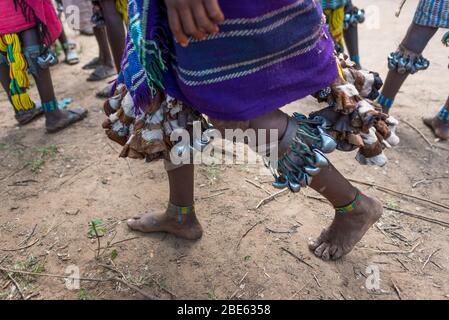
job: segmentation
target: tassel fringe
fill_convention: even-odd
[[[28,65],[26,59],[23,55],[20,40],[17,34],[5,34],[0,36],[0,51],[6,54],[10,70],[9,76],[11,80],[10,85],[10,100],[16,111],[24,111],[32,109],[36,106],[34,103],[26,92],[30,85],[29,77],[27,71]]]

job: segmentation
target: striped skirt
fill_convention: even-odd
[[[449,28],[449,0],[420,0],[416,11],[414,19],[414,23],[420,25],[441,28]]]

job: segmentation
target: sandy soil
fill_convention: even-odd
[[[313,198],[317,196],[311,189],[299,194],[285,194],[257,209],[255,205],[268,194],[245,180],[261,183],[268,192],[276,192],[256,165],[198,166],[196,173],[196,207],[206,233],[200,241],[188,242],[162,234],[146,235],[130,232],[124,222],[126,218],[147,210],[162,210],[167,201],[167,179],[160,163],[147,164],[118,158],[119,147],[107,139],[100,126],[103,120],[102,101],[94,97],[94,92],[105,84],[85,82],[88,73],[80,67],[96,55],[94,38],[76,37],[82,46],[81,63],[76,66],[58,65],[52,71],[58,97],[73,97],[73,106],[81,105],[89,109],[89,118],[56,136],[44,134],[42,119],[24,127],[18,127],[4,93],[0,94],[0,267],[36,272],[37,276],[13,274],[25,297],[33,299],[142,299],[142,295],[123,283],[83,281],[80,289],[68,290],[63,279],[43,276],[47,273],[65,275],[67,266],[76,265],[85,278],[123,277],[125,281],[158,298],[229,299],[447,299],[449,295],[449,232],[447,228],[449,221],[449,152],[442,149],[431,149],[417,132],[402,122],[398,132],[403,142],[397,147],[386,152],[391,162],[384,168],[362,167],[354,159],[355,154],[334,153],[330,158],[347,177],[388,187],[395,192],[386,192],[364,185],[358,185],[365,193],[377,196],[389,209],[377,225],[372,228],[351,254],[337,262],[322,262],[307,250],[307,241],[331,221],[333,213],[329,205]],[[436,113],[448,94],[448,51],[440,44],[441,30],[424,53],[432,64],[429,70],[411,77],[404,86],[392,114],[415,125],[433,143],[449,149],[449,143],[437,142],[421,121],[422,116]],[[368,30],[365,24],[360,30],[362,63],[368,68],[386,74],[386,57],[399,43],[411,20],[416,1],[409,1],[399,19],[393,17],[397,1],[377,0],[381,15],[381,30]],[[97,218],[103,219],[106,234],[101,240],[101,247],[125,239],[104,251],[99,260],[95,259],[96,241],[88,237],[89,221]],[[0,272],[0,299],[20,299],[20,295],[9,278]],[[288,111],[311,111],[319,107],[311,98],[287,106]],[[371,269],[379,270],[380,286],[372,290],[366,288],[372,278]],[[399,213],[397,209],[445,222],[447,226]],[[100,266],[112,260],[119,274]],[[366,8],[373,1],[355,0],[355,4]],[[408,196],[430,199],[443,205],[434,205]],[[291,251],[298,259],[281,248]]]

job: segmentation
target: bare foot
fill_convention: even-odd
[[[139,217],[135,217],[127,221],[127,224],[130,229],[146,233],[159,232],[166,232],[187,240],[196,240],[202,237],[202,227],[197,219],[194,211],[186,215],[180,215],[176,212],[168,212],[172,210],[167,209],[167,211],[163,214],[157,214],[149,213]]]
[[[46,119],[46,129],[47,133],[54,133],[66,128],[75,123],[84,119],[87,115],[88,111],[82,108],[71,108],[73,109],[61,110],[58,109],[54,111],[45,113]]]
[[[336,260],[349,253],[362,238],[368,230],[381,216],[383,212],[382,204],[377,200],[361,194],[362,199],[360,207],[353,211],[348,213],[337,213],[331,225],[322,232],[318,239],[309,243],[309,248],[316,256],[325,260]]]
[[[444,140],[448,140],[449,138],[449,123],[440,119],[437,117],[425,117],[427,118],[423,118],[423,122],[429,127],[431,128],[435,135],[439,138]]]

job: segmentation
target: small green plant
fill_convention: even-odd
[[[14,264],[14,269],[33,273],[38,274],[45,272],[45,261],[40,260],[34,256],[30,255],[23,261],[19,261]],[[17,281],[19,281],[20,285],[25,288],[29,288],[32,287],[30,283],[36,280],[34,275],[20,274],[18,273],[14,275]]]
[[[139,287],[143,286],[143,285],[147,284],[148,280],[149,279],[145,276],[140,274],[135,276],[129,275],[128,275],[127,279],[130,283]]]
[[[208,299],[211,300],[217,300],[217,297],[215,291],[215,287],[213,287],[211,291],[207,292]]]
[[[399,209],[400,207],[399,203],[393,200],[388,200],[390,201],[387,201],[386,205],[388,209]]]
[[[81,300],[95,300],[95,299],[94,295],[93,295],[86,290],[81,288],[78,294],[78,299]]]
[[[95,253],[95,258],[98,259],[100,255],[101,247],[101,242],[100,238],[104,236],[107,232],[107,230],[104,226],[104,224],[103,220],[99,218],[94,218],[96,219],[92,219],[89,223],[88,236],[90,238],[95,238],[97,241],[97,249]]]
[[[6,150],[8,146],[8,145],[4,143],[0,143],[0,151]]]
[[[26,165],[30,168],[31,172],[35,174],[39,173],[44,165],[45,165],[45,160],[49,158],[53,159],[56,155],[58,152],[57,146],[55,145],[48,145],[50,146],[39,147],[34,149],[35,153],[37,153],[37,156],[33,159],[28,161]]]
[[[45,160],[41,158],[37,158],[27,162],[27,165],[30,169],[32,173],[36,174],[40,172],[45,163]]]
[[[111,260],[115,260],[117,258],[118,254],[117,250],[115,249],[113,249],[111,253]]]
[[[24,261],[20,261],[16,263],[15,268],[19,270],[24,271],[36,273],[41,273],[45,271],[45,263],[40,260],[32,255],[31,255]]]
[[[88,235],[89,238],[97,238],[102,237],[106,234],[107,230],[104,226],[104,224],[103,220],[99,218],[95,218],[94,220],[93,218],[89,224]]]
[[[55,145],[48,145],[50,146],[40,147],[36,149],[39,153],[40,153],[41,157],[49,157],[54,158],[58,152],[57,146]]]

